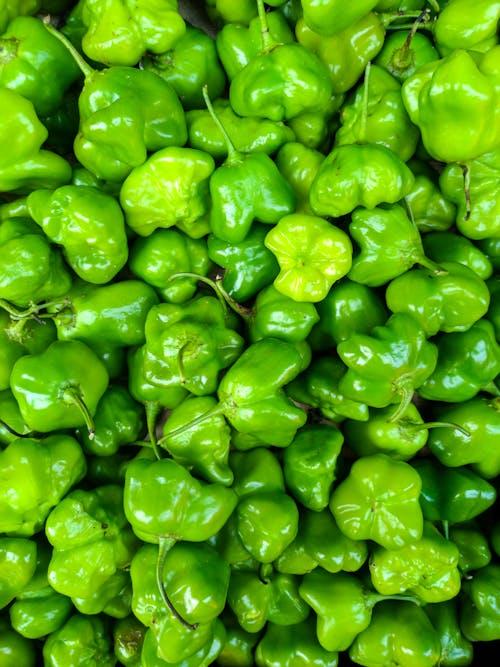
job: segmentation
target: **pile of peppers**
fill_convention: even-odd
[[[497,497],[500,476],[500,0],[209,0],[191,4],[167,0],[0,0],[0,667],[296,667],[354,665],[370,667],[455,667],[474,664],[500,639],[500,522]]]

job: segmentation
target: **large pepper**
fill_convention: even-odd
[[[51,512],[47,518],[45,528],[46,535],[53,548],[48,570],[48,579],[50,584],[56,591],[73,598],[88,598],[98,592],[117,571],[128,567],[139,544],[125,516],[123,506],[123,489],[118,485],[107,485],[90,490],[78,489],[70,492]]]
[[[81,448],[77,441],[69,435],[52,434],[42,440],[31,438],[19,438],[10,443],[0,454],[2,474],[0,482],[1,492],[0,532],[20,536],[32,536],[42,529],[47,516],[73,486],[83,478],[88,467]]]
[[[120,202],[124,211],[127,224],[133,231],[142,236],[148,236],[157,228],[167,228],[175,225],[193,238],[202,238],[209,230],[208,220],[209,206],[209,178],[215,167],[215,162],[209,154],[196,149],[172,146],[156,151],[143,165],[134,168],[124,182],[120,192]]]
[[[392,280],[386,287],[386,302],[390,311],[408,313],[416,319],[429,336],[433,336],[439,332],[459,332],[467,330],[487,313],[490,301],[490,294],[486,283],[474,271],[459,263],[442,261],[439,265],[441,270],[438,274],[426,268],[410,270]]]
[[[438,634],[431,623],[424,610],[411,602],[388,600],[376,606],[370,625],[357,636],[349,650],[349,656],[356,664],[367,665],[373,665],[375,660],[383,660],[382,664],[397,664],[403,667],[434,667],[439,662],[441,646]]]
[[[395,203],[409,193],[413,185],[414,177],[411,171],[397,154],[382,144],[366,143],[368,144],[346,144],[335,147],[323,161],[311,186],[309,197],[309,203],[313,211],[320,216],[340,217],[351,212],[359,206],[372,209],[383,203]]]
[[[270,224],[276,223],[284,216],[293,212],[295,205],[295,195],[291,187],[281,174],[273,160],[266,153],[260,152],[244,154],[236,150],[223,125],[217,116],[204,87],[204,95],[207,106],[224,135],[227,143],[227,158],[210,176],[209,188],[211,197],[210,220],[211,232],[217,237],[230,243],[241,243],[248,234],[254,220]]]
[[[466,50],[460,48],[452,52],[447,56],[422,66],[416,73],[405,81],[402,88],[403,100],[411,120],[420,129],[424,147],[435,160],[446,162],[466,162],[498,147],[500,140],[500,106],[498,100],[498,91],[494,79],[488,72],[483,73]],[[460,135],[460,141],[455,140]]]
[[[338,344],[337,349],[339,356],[349,369],[339,382],[339,388],[348,398],[364,402],[371,407],[384,408],[400,398],[400,404],[393,416],[394,420],[407,407],[413,395],[433,373],[438,360],[438,349],[435,344],[427,340],[425,331],[412,316],[405,313],[395,313],[387,321],[385,325],[375,327],[369,335],[356,334]],[[444,334],[448,336],[460,334]]]
[[[292,187],[296,196],[296,213],[313,214],[309,204],[309,191],[313,181],[325,156],[318,150],[302,143],[296,139],[295,141],[289,141],[283,144],[279,149],[275,157],[275,161],[278,168],[282,174]]]
[[[114,667],[116,660],[114,656],[110,630],[104,616],[87,616],[75,612],[61,628],[47,637],[43,646],[43,656],[44,664],[48,667],[59,667],[70,664],[78,665],[91,664],[91,661],[104,667]]]
[[[85,343],[78,341],[57,341],[52,342],[42,353],[22,356],[13,367],[10,382],[12,391],[18,403],[22,417],[33,430],[45,433],[63,428],[72,428],[86,426],[91,434],[93,430],[92,417],[95,412],[99,401],[108,385],[109,378],[106,368],[97,356]]]
[[[79,130],[73,145],[75,155],[79,162],[99,178],[119,182],[123,181],[133,168],[143,164],[146,160],[149,151],[156,151],[169,146],[182,146],[187,140],[187,130],[182,106],[176,93],[170,85],[153,72],[145,71],[132,67],[116,66],[96,71],[85,61],[71,44],[60,32],[50,27],[51,32],[65,44],[83,73],[85,81],[78,101],[79,111]]]
[[[362,143],[375,143],[385,145],[406,162],[412,156],[416,149],[419,136],[418,130],[411,122],[402,101],[401,86],[397,80],[383,68],[376,65],[368,65],[365,71],[364,82],[356,88],[354,96],[341,108],[340,117],[341,125],[335,135],[335,145]]]
[[[202,30],[191,25],[187,24],[183,35],[170,48],[154,54],[150,50],[141,60],[142,67],[153,71],[170,84],[176,92],[185,110],[198,109],[203,106],[202,87],[207,84],[209,96],[213,99],[223,94],[226,86],[226,78],[225,73],[218,59],[214,39]]]
[[[500,565],[492,563],[487,566],[476,571],[463,583],[460,597],[461,601],[460,616],[460,626],[465,637],[471,641],[492,641],[500,639]]]
[[[431,621],[439,637],[441,645],[440,660],[440,664],[444,667],[456,667],[473,664],[474,650],[473,644],[464,637],[459,624],[458,609],[457,599],[434,604],[426,605],[424,609]]]
[[[459,593],[461,585],[461,574],[458,568],[459,552],[455,544],[444,537],[432,523],[425,522],[421,539],[415,543],[406,545],[398,549],[385,549],[377,546],[371,552],[369,565],[372,584],[377,591],[384,595],[392,595],[407,592],[414,594],[426,603],[435,603],[451,599]]]
[[[26,192],[36,188],[54,188],[70,182],[72,172],[70,164],[62,157],[53,152],[41,148],[48,136],[48,131],[40,121],[31,102],[15,91],[5,88],[0,88],[0,107],[4,110],[0,132],[0,190],[4,192]]]
[[[454,402],[466,401],[474,397],[479,391],[490,391],[495,395],[499,394],[494,381],[500,372],[500,346],[496,339],[493,325],[484,318],[479,320],[466,331],[441,334],[434,340],[438,351],[437,365],[433,371],[420,386],[418,390],[420,395],[428,400]]]
[[[236,113],[242,116],[257,116],[277,121],[282,120],[289,120],[303,113],[314,111],[320,111],[328,105],[332,92],[332,84],[326,67],[314,53],[299,43],[279,43],[269,34],[263,0],[257,0],[262,30],[262,47],[259,54],[252,58],[244,68],[235,75],[230,84],[229,97],[231,105]]]
[[[500,448],[497,443],[500,433],[500,400],[496,398],[488,398],[481,396],[477,396],[467,401],[439,406],[437,413],[440,420],[449,421],[459,424],[463,429],[448,429],[436,428],[430,434],[428,443],[431,453],[444,465],[452,467],[469,465],[482,476],[488,479],[497,476],[500,472]]]
[[[317,302],[324,299],[334,282],[348,273],[352,263],[352,244],[346,233],[323,218],[295,213],[281,218],[278,223],[265,237],[265,246],[273,252],[280,266],[280,271],[273,283],[277,290],[296,301]]]
[[[335,519],[342,532],[352,539],[370,539],[387,549],[397,549],[416,542],[421,538],[423,529],[423,514],[419,502],[422,483],[419,474],[409,463],[394,460],[384,454],[375,454],[356,459],[352,465],[347,477],[334,488],[329,505]]]
[[[496,0],[481,0],[474,6],[474,18],[472,22],[465,12],[469,6],[465,0],[451,0],[440,11],[433,26],[433,36],[437,47],[442,55],[446,55],[455,49],[466,49],[470,51],[486,51],[493,45],[497,43],[497,28],[500,17],[500,3]]]
[[[55,190],[39,189],[27,196],[26,204],[29,214],[40,226],[51,241],[62,246],[64,256],[77,275],[87,282],[100,284],[110,281],[124,266],[128,257],[128,248],[124,217],[119,205],[115,198],[92,187],[66,185]]]
[[[91,59],[104,64],[135,66],[145,52],[161,53],[169,49],[181,38],[185,31],[185,22],[178,10],[178,0],[165,0],[161,3],[152,4],[141,0],[133,3],[110,0],[104,3],[97,0],[82,0],[78,6],[78,14],[84,27],[84,33],[82,37],[82,47],[85,54]]]

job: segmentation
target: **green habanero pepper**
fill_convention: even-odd
[[[422,66],[439,58],[438,52],[430,38],[417,31],[422,22],[417,19],[409,32],[402,30],[396,30],[387,36],[382,47],[374,61],[375,64],[385,69],[401,83],[414,74]]]
[[[296,196],[296,213],[313,214],[309,204],[309,190],[322,162],[325,158],[324,154],[314,148],[305,145],[298,140],[285,142],[279,149],[275,157],[275,161],[278,168],[282,174],[292,187]]]
[[[373,10],[378,3],[378,0],[363,0],[350,7],[346,7],[340,0],[323,0],[321,3],[316,0],[302,0],[302,5],[304,21],[309,28],[317,32],[323,36],[328,36],[336,34],[350,27]]]
[[[35,648],[32,641],[22,636],[12,628],[8,622],[0,618],[0,656],[3,663],[2,667],[9,667],[16,664],[21,664],[27,667],[35,667],[37,658]]]
[[[471,642],[484,641],[494,641],[500,639],[500,566],[495,562],[472,573],[463,583],[460,598],[460,627],[465,637]]]
[[[62,667],[69,664],[81,667],[94,663],[106,667],[114,667],[116,660],[113,654],[113,650],[111,634],[107,620],[102,616],[87,616],[75,612],[61,628],[47,637],[43,646],[43,656],[44,664],[48,667]]]
[[[427,257],[439,263],[444,262],[457,262],[467,267],[476,273],[481,279],[486,280],[492,276],[493,270],[492,264],[488,257],[469,239],[464,236],[448,231],[430,231],[424,234],[422,238],[423,246]],[[491,287],[493,283],[488,283],[488,287],[492,293]]]
[[[1,8],[0,15],[0,29],[2,33],[11,21],[18,16],[33,15],[39,11],[41,3],[40,0],[2,0],[0,7]]]
[[[450,600],[443,602],[434,604],[426,605],[424,609],[431,621],[439,637],[441,645],[440,662],[438,663],[444,667],[460,667],[473,664],[474,650],[473,644],[464,637],[459,624],[458,607],[457,600]]]
[[[497,42],[497,28],[500,17],[500,2],[496,0],[481,0],[475,5],[473,22],[466,14],[466,10],[470,7],[463,0],[451,0],[439,12],[433,25],[432,32],[436,45],[440,53],[445,56],[455,49],[465,49],[469,51],[485,51]]]
[[[2,536],[0,539],[0,559],[1,571],[0,580],[0,609],[6,607],[24,588],[32,578],[36,570],[37,546],[35,542],[26,538],[20,537],[10,537]]]
[[[115,658],[125,667],[141,667],[141,654],[146,628],[132,613],[125,618],[120,619],[113,625],[113,638]]]
[[[320,217],[296,213],[282,217],[276,226],[266,235],[264,243],[274,254],[280,266],[280,271],[273,284],[278,291],[296,301],[318,302],[325,298],[333,283],[348,273],[352,263],[352,244],[347,234],[338,227]]]
[[[454,223],[457,216],[456,207],[448,198],[444,196],[434,179],[427,173],[416,173],[413,187],[403,200],[409,215],[419,231],[423,233],[444,231],[450,229]],[[413,161],[410,168],[415,169],[417,165]]]

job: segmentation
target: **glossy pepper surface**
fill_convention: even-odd
[[[478,570],[470,579],[463,584],[462,602],[460,614],[460,626],[465,637],[471,641],[489,641],[498,640],[500,636],[500,607],[499,603],[500,587],[500,566],[496,563],[492,563],[487,566]]]
[[[116,663],[106,621],[100,616],[87,616],[77,613],[72,615],[60,629],[50,635],[44,643],[43,656],[46,665],[52,667],[58,667],[64,664],[81,664],[90,660],[105,667],[113,667]]]

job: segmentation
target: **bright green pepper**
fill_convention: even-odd
[[[256,16],[257,12],[256,6],[254,0],[242,0],[236,4],[230,0],[205,0],[206,11],[211,21],[218,25],[223,25],[227,23],[240,23],[247,24]]]
[[[405,198],[404,202],[408,210],[409,216],[414,222],[420,232],[427,232],[448,230],[454,223],[456,218],[456,206],[447,198],[443,194],[436,183],[429,175],[422,173],[415,174],[415,180],[412,188]]]
[[[161,53],[169,49],[181,38],[185,31],[185,22],[178,10],[178,0],[165,0],[164,2],[151,4],[140,0],[133,3],[113,0],[103,3],[96,0],[82,0],[79,4],[79,14],[86,29],[82,39],[82,47],[85,54],[90,58],[98,62],[110,65],[136,65],[145,52]]]
[[[63,97],[68,88],[78,79],[80,72],[70,55],[57,39],[48,33],[40,19],[28,16],[18,16],[8,25],[7,30],[0,36],[0,85],[16,91],[33,103],[36,113],[42,117],[54,112],[62,103]]]
[[[12,391],[18,403],[22,417],[32,429],[44,433],[63,428],[74,428],[86,425],[92,434],[92,416],[95,412],[99,401],[108,385],[109,377],[105,367],[93,351],[85,344],[79,341],[56,341],[52,343],[43,351],[38,354],[26,355],[18,359],[12,370],[10,382]]]
[[[207,85],[209,95],[213,100],[223,94],[226,86],[226,78],[225,73],[218,59],[214,39],[199,28],[187,24],[184,34],[175,42],[171,48],[154,54],[150,52],[140,61],[143,67],[156,73],[174,88],[185,110],[197,109],[203,106],[202,86]]]
[[[487,566],[478,570],[463,582],[460,598],[461,602],[460,613],[460,627],[465,637],[472,642],[479,641],[492,641],[500,639],[500,565],[492,563]]]
[[[246,632],[255,633],[263,629],[267,622],[276,623],[280,625],[291,625],[303,621],[309,614],[310,608],[301,598],[298,591],[299,581],[298,577],[291,575],[279,573],[273,573],[261,579],[257,572],[232,570],[228,592],[228,604],[238,620],[239,624]]]
[[[388,285],[386,291],[386,304],[391,311],[408,313],[418,321],[428,336],[433,336],[439,332],[465,332],[487,313],[490,301],[490,295],[487,285],[474,271],[463,265],[453,261],[441,261],[439,274],[425,268],[410,270],[392,280]]]
[[[474,6],[474,17],[473,21],[466,17],[466,11],[470,6],[463,0],[451,0],[439,13],[433,26],[433,36],[437,47],[443,56],[448,54],[455,49],[465,49],[475,51],[487,50],[493,44],[497,42],[497,28],[500,17],[500,3],[496,0],[481,0]]]
[[[123,489],[118,485],[108,485],[89,490],[78,489],[71,492],[53,509],[47,518],[45,529],[47,538],[53,547],[52,555],[48,569],[48,579],[50,584],[57,592],[76,598],[88,598],[98,592],[117,571],[128,567],[133,555],[137,549],[138,542],[126,520],[123,508]]]
[[[316,149],[327,152],[331,144],[331,137],[338,127],[338,112],[344,101],[344,95],[333,94],[330,99],[328,104],[320,110],[301,113],[288,121],[288,125],[295,135],[295,141],[301,144],[306,148]]]
[[[333,94],[342,94],[347,92],[356,84],[363,73],[368,62],[375,58],[383,46],[385,35],[385,28],[382,21],[376,13],[371,11],[339,33],[326,37],[321,35],[308,27],[302,17],[296,23],[295,30],[298,42],[317,55],[328,71],[332,84]]]
[[[35,542],[23,537],[10,537],[2,536],[0,539],[0,560],[1,566],[0,593],[0,610],[5,607],[22,591],[32,578],[36,570],[37,550],[37,546]]]
[[[131,610],[131,603],[132,591],[130,575],[127,570],[117,570],[92,594],[81,597],[73,597],[71,599],[76,609],[80,612],[87,615],[92,615],[103,613],[112,618],[124,618],[130,614]]]
[[[211,234],[207,238],[208,253],[211,260],[223,268],[222,286],[229,295],[238,302],[243,302],[255,295],[264,287],[273,282],[279,272],[279,265],[274,255],[264,244],[264,240],[269,230],[268,226],[260,223],[254,223],[247,236],[242,242],[235,244],[225,242]]]
[[[40,0],[2,0],[0,7],[1,8],[0,15],[0,29],[2,33],[7,27],[10,21],[11,21],[18,16],[33,15],[37,13],[40,8],[41,3]]]
[[[176,435],[169,436],[168,432],[179,428],[191,422],[213,408],[216,404],[216,399],[211,396],[189,397],[171,411],[163,428],[164,437],[159,440],[159,444],[172,456],[174,460],[183,465],[207,481],[230,485],[233,480],[233,474],[228,464],[231,432],[222,415],[215,415],[210,417],[199,426],[194,426],[187,430]]]
[[[109,456],[115,454],[121,446],[134,443],[143,434],[145,423],[144,407],[134,400],[123,386],[117,384],[108,386],[98,403],[94,417],[94,431],[93,438],[89,438],[88,432],[83,429],[78,429],[77,432],[86,452],[100,456]]]
[[[329,501],[331,489],[336,477],[337,460],[341,451],[343,440],[343,434],[334,427],[324,424],[316,424],[300,430],[290,445],[283,452],[283,469],[286,483],[290,493],[305,507],[315,511],[319,511],[327,507]]]
[[[65,159],[55,153],[41,148],[48,136],[48,131],[40,121],[31,102],[15,91],[7,88],[0,88],[0,105],[4,112],[1,126],[0,141],[0,190],[4,192],[28,192],[37,188],[55,188],[71,181],[71,166]]]
[[[302,4],[304,21],[310,29],[314,30],[323,36],[328,36],[336,34],[351,26],[369,13],[376,7],[378,0],[363,0],[351,6],[347,7],[340,0],[323,0],[321,3],[314,0],[303,0]]]
[[[427,257],[436,262],[457,262],[467,267],[478,275],[481,279],[486,280],[491,277],[493,270],[492,263],[484,253],[470,240],[464,236],[452,232],[442,231],[433,231],[423,235],[422,240],[424,249]],[[491,293],[491,283],[488,285]]]
[[[450,600],[441,603],[426,605],[424,609],[431,621],[439,637],[441,648],[439,664],[443,667],[461,667],[472,664],[474,651],[473,644],[464,637],[459,624],[457,604],[457,600]]]
[[[119,619],[115,624],[113,628],[113,635],[114,651],[116,659],[125,667],[141,667],[141,654],[146,628],[133,614],[131,614],[123,619]]]
[[[23,637],[12,628],[9,623],[0,618],[0,664],[4,667],[13,667],[21,664],[27,667],[35,667],[37,658],[35,648],[32,641]]]
[[[316,302],[323,300],[334,282],[348,273],[352,263],[352,244],[346,233],[323,218],[302,214],[293,214],[282,217],[266,236],[264,243],[274,254],[280,266],[280,271],[273,284],[279,292],[297,301]]]
[[[33,576],[21,592],[16,595],[16,599],[9,608],[9,617],[13,628],[23,636],[29,639],[40,639],[53,632],[57,631],[67,620],[73,609],[72,601],[68,598],[54,591],[48,582],[47,571],[51,553],[50,546],[40,542],[37,545],[37,565]]]
[[[384,41],[384,45],[375,59],[375,64],[386,69],[394,77],[402,83],[416,72],[422,66],[439,58],[438,52],[429,38],[416,30],[420,23],[416,23],[416,26],[407,33],[403,30],[397,30],[389,34]]]
[[[232,487],[240,498],[255,493],[279,491],[285,493],[285,485],[283,469],[275,453],[269,449],[262,447],[258,447],[244,452],[232,451],[230,457],[230,464],[235,477]]]
[[[309,190],[314,179],[325,156],[320,151],[305,145],[298,141],[289,141],[280,147],[275,157],[276,164],[281,173],[290,184],[296,195],[296,213],[312,214],[309,204]]]
[[[370,539],[387,549],[398,549],[416,542],[421,538],[423,529],[423,514],[419,502],[422,483],[419,474],[409,463],[394,460],[384,454],[375,454],[356,459],[352,465],[347,477],[334,488],[329,505],[335,519],[341,531],[352,539]]]
[[[70,664],[76,667],[84,667],[92,663],[102,665],[102,667],[112,667],[117,663],[113,654],[112,640],[107,621],[103,616],[85,616],[76,612],[60,629],[48,636],[43,645],[43,654],[44,664],[48,667],[62,667]]]
[[[463,162],[474,159],[485,153],[498,147],[500,140],[500,132],[498,94],[493,77],[487,74],[483,74],[467,51],[461,48],[452,52],[447,56],[422,66],[416,73],[405,81],[402,88],[403,100],[411,120],[420,129],[424,146],[433,159],[444,162]]]
[[[11,442],[0,454],[2,477],[0,484],[2,491],[0,531],[6,534],[30,537],[42,529],[46,518],[53,507],[57,505],[70,489],[84,477],[87,468],[86,461],[81,448],[77,441],[69,435],[52,434],[41,440],[30,438],[19,438]]]
[[[424,383],[433,373],[438,360],[438,350],[435,344],[428,341],[424,330],[411,315],[404,313],[395,313],[387,320],[386,325],[375,327],[369,335],[356,334],[338,344],[337,349],[339,356],[349,368],[338,384],[340,389],[351,400],[363,401],[371,407],[384,408],[400,398],[400,404],[393,416],[393,420],[404,410],[410,401],[415,390],[419,390]]]
[[[396,203],[410,192],[414,181],[414,175],[398,155],[382,144],[346,144],[335,147],[323,161],[311,186],[309,201],[312,210],[319,216],[341,217],[351,212],[359,206],[372,209],[383,203]]]
[[[193,238],[200,238],[208,232],[209,192],[209,178],[215,167],[214,159],[205,152],[190,148],[173,146],[158,150],[142,165],[133,169],[122,185],[120,193],[120,202],[124,211],[127,224],[133,231],[142,236],[149,236],[157,227],[166,228],[175,225]]]
[[[457,403],[450,403],[439,407],[437,413],[440,420],[453,422],[460,425],[462,429],[448,429],[436,428],[430,434],[428,443],[430,451],[442,464],[452,467],[470,465],[474,471],[487,479],[497,476],[500,472],[500,449],[497,444],[500,431],[500,401],[497,397],[491,399],[481,396],[477,396],[469,400]]]
[[[500,345],[496,340],[493,325],[487,320],[482,318],[465,331],[441,334],[434,339],[438,352],[437,365],[433,371],[418,388],[418,392],[423,398],[436,401],[455,402],[467,401],[475,396],[480,390],[487,391],[491,382],[491,392],[496,395],[497,391],[494,381],[500,371]]]
[[[459,593],[461,585],[461,574],[458,568],[459,552],[455,544],[444,537],[432,523],[425,522],[421,539],[415,543],[406,545],[398,549],[385,549],[377,546],[371,552],[369,565],[372,584],[379,593],[387,596],[408,592],[414,594],[426,603],[435,603],[451,599]]]
[[[366,67],[364,82],[357,87],[353,96],[341,109],[340,116],[341,126],[335,134],[335,146],[358,143],[369,143],[382,144],[394,152],[405,162],[410,159],[415,151],[419,137],[418,129],[411,123],[403,103],[401,95],[401,84],[383,68],[376,65]]]
[[[438,664],[441,648],[439,636],[422,608],[410,602],[392,600],[376,605],[370,625],[357,636],[349,650],[349,657],[357,664],[373,667],[380,665],[398,664],[402,667],[432,667]]]

